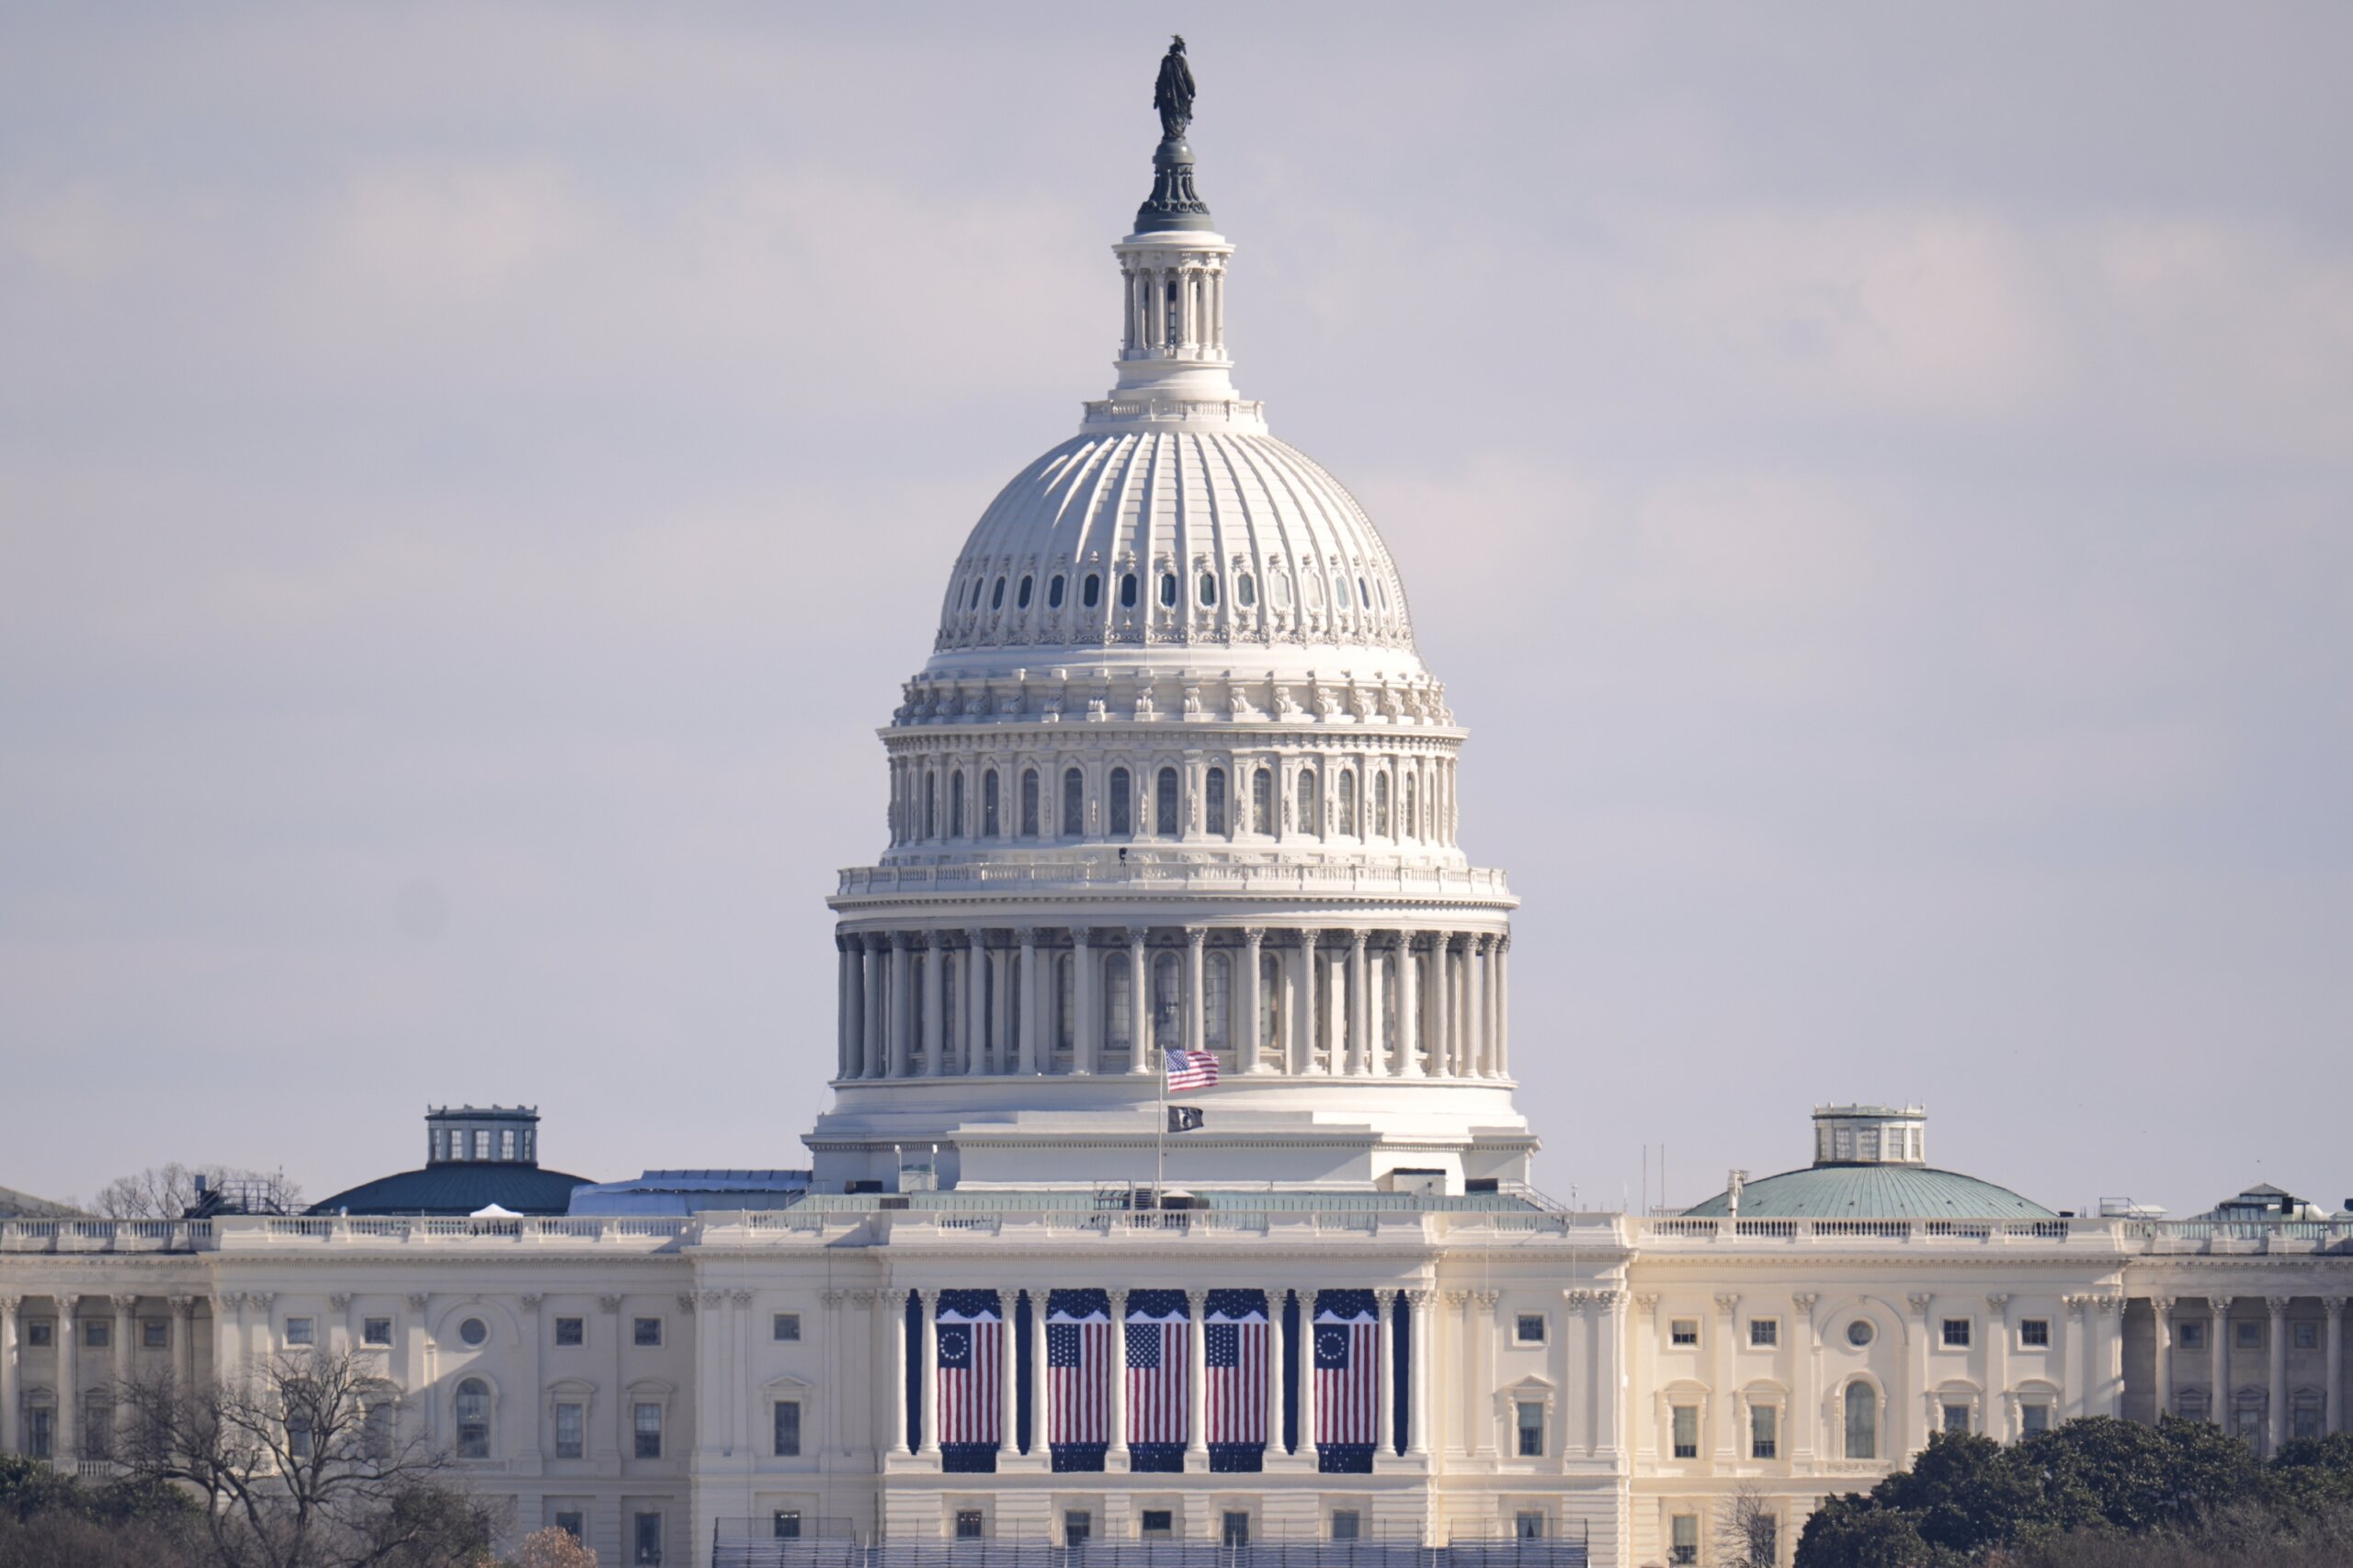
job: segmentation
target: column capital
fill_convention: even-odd
[[[692,1291],[679,1292],[676,1298],[681,1311],[691,1315],[696,1312],[699,1304],[697,1293]]]
[[[1038,928],[1034,926],[1025,926],[1013,928],[1017,942],[1022,948],[1033,948],[1038,942]]]
[[[13,1314],[18,1310],[24,1298],[17,1294],[0,1294],[0,1315]]]
[[[1999,1292],[1987,1293],[1984,1299],[1989,1309],[1997,1313],[2005,1312],[2011,1299],[2010,1294]]]
[[[620,1295],[598,1295],[597,1301],[600,1310],[608,1313],[618,1314],[624,1300]]]
[[[250,1292],[249,1301],[266,1312],[272,1309],[277,1292],[273,1291]]]
[[[192,1319],[199,1303],[199,1298],[192,1295],[181,1294],[169,1297],[168,1301],[175,1312],[181,1317]]]
[[[1094,928],[1082,925],[1074,925],[1067,928],[1074,949],[1084,949],[1090,946]]]
[[[219,1293],[215,1299],[218,1305],[235,1311],[242,1311],[247,1300],[243,1292],[229,1291]],[[62,1315],[70,1315],[77,1297],[54,1297]],[[414,1309],[421,1312],[424,1308],[424,1297],[410,1297],[410,1302]]]
[[[848,1292],[851,1301],[858,1306],[871,1306],[883,1292],[874,1289],[855,1289]]]
[[[1242,933],[1245,945],[1253,949],[1258,948],[1262,943],[1267,934],[1265,927],[1244,927]]]
[[[337,1312],[347,1312],[356,1299],[354,1294],[347,1292],[332,1293],[328,1298],[331,1307]],[[533,1304],[535,1309],[539,1298],[527,1296],[526,1301]]]
[[[1149,935],[1149,927],[1145,926],[1129,926],[1124,928],[1129,945],[1132,948],[1140,948],[1145,945]]]
[[[2325,1312],[2332,1320],[2342,1316],[2347,1305],[2348,1298],[2345,1296],[2325,1296],[2320,1299]]]
[[[1479,1305],[1491,1310],[1501,1301],[1501,1292],[1495,1290],[1478,1290],[1473,1292]]]
[[[429,1293],[409,1293],[404,1299],[411,1311],[420,1313],[427,1310],[430,1301]],[[617,1310],[620,1299],[616,1296],[613,1300]]]
[[[836,1289],[822,1290],[820,1294],[821,1303],[828,1309],[836,1309],[843,1305],[850,1292]]]
[[[1935,1301],[1935,1294],[1927,1292],[1909,1292],[1906,1297],[1907,1302],[1915,1315],[1924,1318]]]
[[[1720,1315],[1729,1319],[1735,1313],[1741,1298],[1737,1293],[1719,1293],[1713,1298]]]
[[[2284,1319],[2290,1309],[2291,1298],[2285,1295],[2270,1295],[2264,1298],[2270,1315],[2274,1320]]]
[[[1185,1292],[1190,1314],[1198,1317],[1205,1312],[1209,1290],[1205,1288],[1188,1288]]]
[[[1794,1292],[1790,1298],[1793,1305],[1801,1312],[1810,1314],[1819,1299],[1818,1292]]]
[[[738,1308],[748,1306],[754,1298],[755,1292],[747,1289],[732,1289],[726,1292],[729,1301]]]
[[[1418,1311],[1431,1306],[1438,1294],[1433,1288],[1408,1288],[1404,1291],[1412,1306]]]
[[[915,933],[904,930],[895,930],[889,933],[887,938],[888,944],[892,949],[902,952],[911,951],[915,945]]]
[[[1367,947],[1370,933],[1365,928],[1358,927],[1350,929],[1348,933],[1349,944],[1352,952],[1360,955]]]
[[[923,933],[925,946],[930,951],[936,953],[944,951],[949,945],[949,935],[946,931],[938,929],[931,929]]]
[[[135,1309],[139,1297],[134,1293],[119,1293],[110,1295],[108,1300],[117,1316],[126,1316]]]
[[[530,1292],[519,1296],[518,1300],[526,1312],[534,1315],[538,1314],[544,1304],[545,1295],[540,1292]]]
[[[2219,1319],[2227,1316],[2236,1299],[2230,1296],[2215,1296],[2210,1295],[2208,1299],[2211,1311],[2213,1316]]]
[[[2163,1319],[2170,1316],[2177,1303],[2177,1298],[2169,1296],[2154,1296],[2149,1298],[2153,1312],[2158,1318]]]
[[[1447,1289],[1442,1293],[1445,1300],[1449,1305],[1460,1308],[1469,1301],[1471,1293],[1467,1290],[1458,1289]],[[1302,1294],[1302,1302],[1306,1300],[1306,1295]]]
[[[1638,1308],[1645,1317],[1654,1316],[1661,1299],[1659,1295],[1654,1293],[1639,1293],[1632,1298]]]
[[[2085,1294],[2068,1294],[2062,1297],[2063,1303],[2071,1315],[2080,1318],[2084,1315],[2086,1308],[2094,1299]]]

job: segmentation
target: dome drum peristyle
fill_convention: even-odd
[[[1236,395],[1223,327],[1230,245],[1199,210],[1183,226],[1133,233],[1118,244],[1122,344],[1110,395],[1086,404],[1079,433],[1028,465],[988,506],[949,573],[934,651],[887,728],[890,842],[879,863],[843,871],[837,894],[840,998],[835,1102],[809,1136],[819,1184],[1085,1187],[1165,1176],[1169,1186],[1415,1187],[1522,1180],[1535,1142],[1512,1103],[1508,1021],[1509,892],[1500,872],[1472,866],[1457,844],[1457,767],[1464,733],[1415,651],[1403,579],[1371,521],[1336,478],[1268,431],[1259,404]],[[1160,1076],[1168,1050],[1213,1054],[1219,1082],[1180,1097],[1201,1125],[1167,1134]]]

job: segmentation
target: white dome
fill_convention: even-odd
[[[1170,645],[1257,645],[1394,651],[1415,664],[1404,591],[1386,547],[1352,495],[1322,467],[1285,442],[1251,428],[1184,429],[1151,423],[1086,430],[1040,457],[1003,489],[968,538],[949,585],[935,652],[998,648],[1089,650]]]

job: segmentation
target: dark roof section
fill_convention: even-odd
[[[564,1215],[568,1210],[573,1188],[590,1184],[586,1178],[517,1162],[442,1162],[364,1183],[312,1205],[310,1214],[467,1216],[495,1204],[521,1215]]]

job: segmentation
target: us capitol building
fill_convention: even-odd
[[[476,1488],[514,1500],[518,1528],[574,1528],[612,1564],[841,1561],[852,1542],[1326,1542],[1332,1562],[1387,1542],[1473,1558],[1631,1564],[1715,1562],[1726,1500],[1751,1487],[1779,1519],[1782,1559],[1824,1494],[1866,1488],[1944,1428],[2011,1439],[2082,1414],[2219,1420],[2262,1449],[2344,1423],[2343,1306],[2353,1287],[2353,1225],[2255,1195],[2202,1221],[2064,1214],[1932,1164],[1918,1107],[1827,1106],[1790,1128],[1794,1167],[1671,1216],[1567,1211],[1525,1185],[1536,1137],[1514,1103],[1511,891],[1459,846],[1456,772],[1465,731],[1416,648],[1404,577],[1367,516],[1232,380],[1224,307],[1233,255],[1194,184],[1188,71],[1172,50],[1152,193],[1114,253],[1120,343],[1115,384],[988,506],[947,574],[934,647],[886,727],[890,843],[838,882],[837,1069],[801,1172],[663,1172],[600,1187],[540,1166],[536,1114],[508,1108],[434,1110],[426,1164],[291,1215],[228,1212],[163,1221],[0,1220],[0,1448],[106,1470],[123,1379],[216,1377],[305,1346],[364,1355],[402,1419],[451,1449]],[[1214,1086],[1165,1096],[1167,1052],[1217,1067]]]

